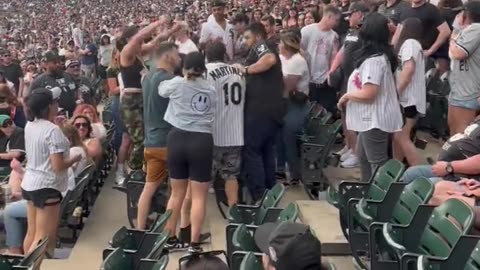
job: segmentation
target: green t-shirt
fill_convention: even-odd
[[[170,124],[163,119],[170,99],[161,97],[158,92],[158,86],[163,81],[172,79],[174,75],[168,73],[164,70],[155,69],[148,73],[145,77],[142,83],[143,94],[144,112],[145,137],[144,144],[145,148],[160,147],[166,147],[167,135],[171,128]]]

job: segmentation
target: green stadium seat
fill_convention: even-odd
[[[137,250],[144,237],[147,232],[153,233],[157,233],[157,234],[162,232],[166,224],[173,211],[169,210],[164,213],[157,216],[157,218],[149,230],[146,231],[133,229],[128,229],[124,226],[117,231],[110,242],[110,246],[113,248],[122,247],[120,248],[126,249]]]
[[[227,215],[228,221],[231,223],[254,224],[255,225],[261,224],[264,220],[267,213],[268,208],[276,207],[280,201],[283,196],[285,191],[285,187],[281,184],[276,184],[272,189],[266,192],[263,198],[258,206],[250,205],[242,205],[238,204],[233,206],[229,208]]]
[[[398,182],[404,171],[405,167],[402,162],[394,160],[388,160],[383,166],[379,167],[369,182],[347,181],[343,181],[340,183],[337,192],[330,186],[327,195],[327,201],[339,209],[340,221],[342,231],[348,240],[348,220],[347,216],[348,202],[351,199],[359,199],[364,198],[369,199],[373,199],[377,201],[383,201],[392,184],[393,183]]]
[[[146,233],[146,235],[153,235],[148,239],[153,239],[153,243],[148,243],[142,242],[142,243],[138,250],[131,250],[119,248],[109,248],[105,249],[103,253],[104,257],[103,265],[112,265],[110,266],[115,267],[120,263],[124,264],[126,268],[119,268],[118,270],[135,270],[139,269],[141,265],[145,268],[149,265],[152,267],[157,264],[157,261],[161,260],[164,255],[164,246],[167,241],[169,236],[169,232],[164,232],[159,234],[150,233]],[[112,269],[117,270],[116,268],[107,268]]]
[[[10,255],[4,254],[0,255],[0,270],[40,270],[40,265],[45,255],[48,243],[48,238],[40,241],[36,248],[29,254],[25,256],[19,255]]]
[[[319,192],[326,190],[329,185],[329,182],[324,172],[324,168],[328,165],[328,160],[332,148],[335,142],[337,136],[340,131],[342,125],[341,120],[339,120],[329,125],[320,125],[317,130],[317,133],[313,137],[308,139],[308,142],[305,142],[300,145],[301,165],[302,181],[308,196],[312,199],[317,199]]]
[[[246,255],[243,259],[240,265],[239,269],[234,268],[231,270],[264,270],[261,259],[261,257],[259,261],[259,258],[255,256],[255,254],[251,252],[250,252],[246,254]]]
[[[352,255],[360,266],[367,269],[367,267],[360,258],[364,254],[368,252],[369,248],[369,227],[372,222],[389,222],[393,224],[406,225],[410,224],[416,211],[420,205],[428,203],[434,191],[434,185],[428,178],[421,177],[409,184],[401,183],[393,183],[385,196],[385,200],[376,200],[376,198],[364,199],[351,199],[348,203],[348,217],[349,239]]]
[[[169,257],[167,256],[162,256],[160,260],[156,261],[156,260],[143,259],[141,260],[138,268],[136,269],[139,270],[166,270],[168,265],[169,259]]]
[[[386,223],[375,222],[370,225],[370,241],[371,269],[380,270],[393,270],[400,269],[400,262],[407,262],[411,257],[416,258],[416,255],[412,256],[408,254],[412,254],[425,255],[435,257],[449,257],[451,253],[461,236],[468,234],[474,223],[474,214],[473,210],[469,205],[462,201],[457,199],[450,199],[437,207],[425,205],[419,207],[410,224],[406,225],[401,225]]]
[[[450,255],[448,258],[440,257],[433,257],[425,255],[421,255],[416,258],[415,254],[411,254],[402,257],[402,270],[414,269],[423,270],[432,269],[445,270],[449,270],[453,269],[458,270],[480,270],[480,237],[468,235],[461,237],[453,249]]]

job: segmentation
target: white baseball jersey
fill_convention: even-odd
[[[223,147],[228,146],[244,146],[244,108],[246,88],[245,78],[239,70],[225,63],[207,63],[207,79],[215,88],[217,95],[217,103],[214,120],[213,131],[214,145]]]
[[[205,43],[210,40],[214,40],[217,38],[222,38],[224,44],[226,48],[226,52],[229,58],[229,60],[233,59],[234,53],[234,40],[235,36],[234,32],[233,25],[227,22],[224,30],[214,19],[209,21],[208,21],[202,25],[199,40],[200,43]]]

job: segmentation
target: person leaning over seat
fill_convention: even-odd
[[[332,268],[321,261],[321,244],[317,237],[312,233],[311,228],[303,224],[291,222],[283,222],[281,223],[267,223],[260,226],[256,231],[254,236],[256,244],[263,254],[262,260],[263,268],[267,270],[327,270]]]
[[[23,198],[27,201],[27,221],[28,225],[27,234],[24,241],[24,248],[25,254],[33,251],[39,242],[47,237],[49,239],[47,255],[52,256],[56,243],[56,234],[59,218],[60,203],[62,198],[62,194],[67,188],[68,175],[67,171],[69,167],[81,160],[81,155],[69,157],[70,143],[59,127],[52,123],[58,111],[58,101],[61,91],[58,87],[51,90],[41,88],[33,90],[26,100],[27,113],[29,121],[26,126],[25,134],[35,134],[35,136],[25,136],[25,147],[28,160],[24,177],[21,185]]]

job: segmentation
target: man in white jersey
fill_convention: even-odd
[[[234,38],[235,36],[233,26],[226,20],[225,15],[225,3],[221,0],[214,0],[212,4],[212,11],[213,19],[209,19],[207,22],[202,25],[201,30],[199,41],[201,49],[206,49],[206,44],[210,42],[217,41],[222,41],[226,48],[226,52],[229,58],[229,61],[233,59],[234,53]]]
[[[244,133],[243,129],[244,121],[244,108],[246,85],[244,76],[238,69],[225,63],[226,46],[221,42],[214,42],[208,46],[206,50],[207,63],[207,80],[212,83],[216,90],[217,94],[217,104],[215,114],[215,120],[213,128],[214,149],[213,158],[213,177],[220,176],[225,182],[225,189],[229,207],[238,202],[238,185],[237,178],[240,173],[241,165],[241,151],[244,144]]]

